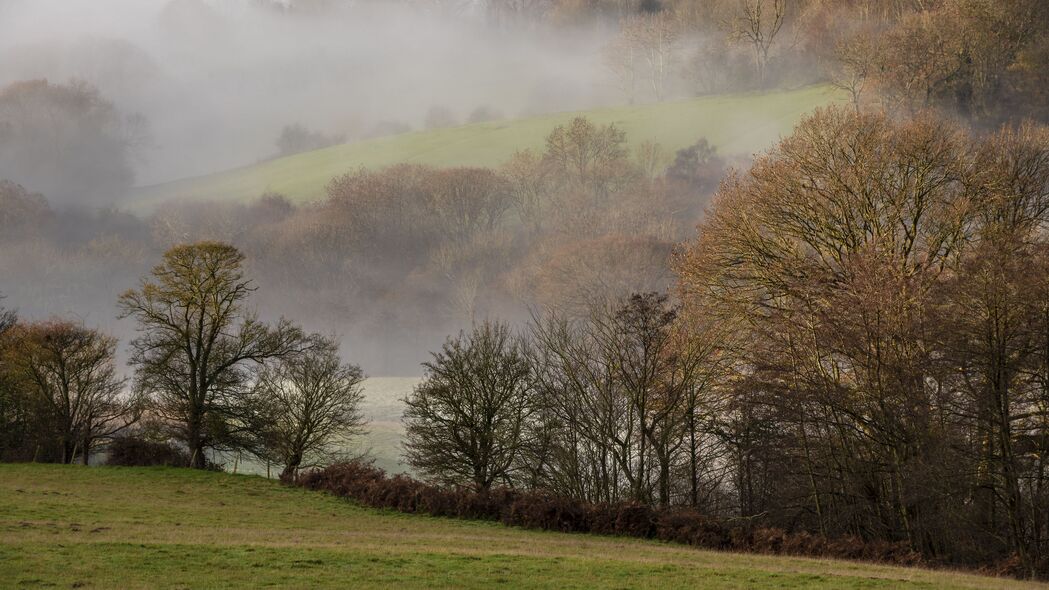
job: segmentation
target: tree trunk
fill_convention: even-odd
[[[62,464],[70,464],[73,462],[76,449],[75,443],[71,440],[65,439],[63,441]]]
[[[670,505],[670,460],[669,453],[663,452],[659,456],[660,466],[659,481],[660,495],[659,502],[661,507],[665,508]]]
[[[698,479],[697,448],[695,422],[695,404],[693,403],[689,413],[689,438],[690,460],[690,506],[694,508],[698,508]]]
[[[198,444],[196,445],[192,445],[192,449],[190,467],[194,469],[206,469],[206,461],[203,448]]]
[[[191,457],[189,466],[194,469],[206,469],[206,462],[205,451],[201,434],[200,421],[195,416],[191,416],[189,428],[187,434],[187,443]]]
[[[296,455],[291,457],[279,477],[280,481],[288,483],[296,481],[297,477],[297,471],[301,463],[301,456]]]

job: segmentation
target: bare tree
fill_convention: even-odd
[[[300,468],[315,466],[339,456],[351,438],[365,433],[366,421],[361,411],[363,373],[359,367],[342,363],[338,353],[338,343],[332,339],[313,334],[302,352],[279,358],[265,366],[258,377],[253,398],[257,413],[255,417],[263,455],[283,465],[281,480],[293,480]]]
[[[250,367],[295,352],[304,342],[300,330],[284,320],[272,328],[262,323],[244,305],[254,288],[242,271],[244,257],[236,248],[222,243],[202,242],[196,244],[176,246],[165,253],[163,263],[154,268],[150,279],[143,279],[139,288],[128,291],[118,300],[123,316],[138,320],[139,335],[131,344],[132,351],[131,364],[136,367],[137,386],[154,401],[152,410],[167,423],[173,436],[188,446],[193,468],[205,468],[206,450],[240,445],[245,416]]]
[[[536,383],[540,402],[539,423],[548,425],[553,434],[544,439],[546,447],[536,454],[544,460],[533,467],[543,487],[594,502],[616,502],[629,497],[637,480],[634,457],[637,434],[636,417],[615,377],[615,367],[605,355],[593,324],[586,318],[576,318],[556,312],[533,318],[532,335],[535,346]]]
[[[577,117],[567,125],[559,125],[548,135],[542,161],[556,188],[563,194],[575,194],[589,199],[591,203],[576,203],[577,207],[607,205],[602,200],[617,192],[636,177],[638,171],[631,165],[624,132],[613,125],[599,127],[584,117]],[[575,211],[577,216],[584,215],[585,211]]]
[[[832,82],[836,87],[848,92],[853,105],[857,112],[861,109],[862,101],[874,75],[877,64],[877,47],[865,37],[857,37],[839,43],[836,52],[837,58],[832,76]]]
[[[761,86],[765,86],[772,48],[785,23],[787,8],[787,0],[738,0],[738,6],[729,23],[730,34],[734,40],[750,45],[753,50],[758,76]]]
[[[544,455],[549,459],[542,474],[550,487],[594,501],[614,501],[624,498],[668,506],[672,501],[675,472],[682,462],[683,451],[689,452],[693,486],[689,497],[698,500],[701,424],[696,423],[706,385],[703,369],[714,349],[688,339],[675,322],[678,313],[664,294],[637,294],[608,303],[593,302],[589,315],[573,318],[555,311],[534,319],[532,334],[535,342],[537,384],[543,401],[543,421],[559,426]]]
[[[444,237],[458,243],[468,242],[479,233],[492,232],[498,227],[512,204],[507,181],[493,171],[482,168],[453,168],[446,170],[434,171],[425,187],[427,191],[425,203],[430,217],[437,222]]]
[[[404,401],[405,456],[410,464],[433,479],[454,485],[469,485],[481,492],[498,482],[510,483],[515,460],[525,444],[525,426],[532,412],[531,366],[524,341],[512,334],[508,326],[486,322],[446,342],[441,352],[433,353],[433,360],[424,364],[427,376]]]
[[[501,172],[508,183],[512,205],[517,215],[530,231],[533,237],[543,233],[549,210],[553,205],[554,180],[548,168],[544,164],[542,155],[533,150],[517,151],[503,166]]]
[[[603,57],[605,65],[612,74],[620,91],[629,104],[633,105],[637,101],[638,89],[643,73],[641,52],[636,39],[630,35],[624,25],[619,35],[614,38],[604,49]]]
[[[677,64],[681,25],[670,11],[660,11],[630,17],[622,21],[620,34],[605,48],[605,62],[616,77],[621,89],[632,105],[635,100],[639,85],[645,84],[655,100],[660,101],[666,96],[668,82]]]
[[[658,501],[661,506],[669,506],[672,456],[684,441],[680,428],[685,416],[683,403],[687,400],[699,358],[680,355],[689,348],[675,349],[673,327],[678,311],[669,305],[668,296],[655,293],[633,294],[607,314],[595,315],[600,344],[613,369],[613,374],[638,421],[636,473],[632,481],[631,498],[640,501],[648,501],[646,486],[650,477],[649,452],[656,458]]]
[[[882,40],[877,54],[878,64],[877,81],[881,95],[888,107],[913,114],[935,105],[937,101],[951,91],[951,81],[956,77],[963,66],[963,53],[960,49],[958,38],[942,27],[943,23],[925,12],[909,16],[887,33]]]
[[[545,159],[560,173],[581,184],[585,184],[591,181],[601,169],[627,157],[625,145],[625,133],[613,126],[599,127],[584,117],[577,117],[569,124],[556,127],[546,139]]]

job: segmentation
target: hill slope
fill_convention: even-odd
[[[842,100],[841,94],[826,86],[813,86],[795,90],[770,93],[707,97],[685,101],[547,115],[511,121],[484,123],[431,131],[417,132],[342,145],[274,160],[226,172],[137,189],[134,201],[142,207],[174,198],[209,199],[250,199],[269,191],[279,192],[299,201],[320,198],[331,177],[362,167],[371,168],[406,162],[443,166],[469,165],[494,166],[506,161],[516,150],[540,147],[552,128],[582,114],[599,124],[614,123],[626,132],[630,142],[635,145],[645,141],[656,141],[671,153],[705,137],[725,155],[750,154],[767,147],[780,136],[789,132],[801,117],[818,106]]]
[[[809,559],[720,554],[646,541],[515,530],[495,525],[364,510],[326,495],[281,486],[263,478],[171,469],[132,469],[0,464],[0,587],[150,588],[371,587],[426,588],[594,588],[1032,588],[1044,586],[958,574]]]

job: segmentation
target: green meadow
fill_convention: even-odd
[[[1039,585],[958,573],[815,559],[717,553],[653,541],[518,530],[494,524],[374,511],[321,493],[286,487],[261,477],[168,468],[88,468],[76,466],[0,464],[0,588],[192,589],[203,588],[720,588],[738,589],[807,588],[1046,588]]]
[[[792,130],[797,122],[816,107],[844,100],[841,94],[828,86],[810,86],[795,90],[706,97],[682,101],[561,113],[411,133],[356,142],[269,161],[229,171],[136,189],[134,202],[139,209],[171,199],[248,200],[269,192],[281,193],[298,202],[320,199],[331,178],[361,168],[377,168],[404,162],[440,166],[498,166],[518,150],[542,147],[551,129],[581,115],[599,124],[613,124],[625,131],[629,142],[635,146],[647,141],[659,143],[668,155],[704,137],[724,155],[749,155],[765,149]]]

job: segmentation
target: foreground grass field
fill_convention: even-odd
[[[171,469],[90,468],[34,465],[0,465],[0,588],[146,588],[624,588],[1036,588],[1045,586],[952,573],[820,560],[711,553],[656,542],[516,530],[494,524],[375,512],[321,494],[288,488],[262,478]]]
[[[230,171],[138,189],[134,202],[141,208],[175,198],[244,200],[257,197],[268,191],[279,192],[299,202],[322,198],[326,184],[334,177],[361,167],[374,168],[405,162],[443,166],[471,165],[496,166],[506,161],[517,150],[542,147],[545,138],[554,127],[582,114],[598,124],[614,123],[627,133],[628,140],[634,145],[647,141],[659,142],[670,154],[704,137],[726,155],[750,154],[769,147],[779,137],[788,133],[803,116],[819,106],[843,100],[843,96],[828,86],[813,86],[797,90],[760,94],[716,96],[685,101],[564,113],[412,133],[342,145],[270,161]]]

